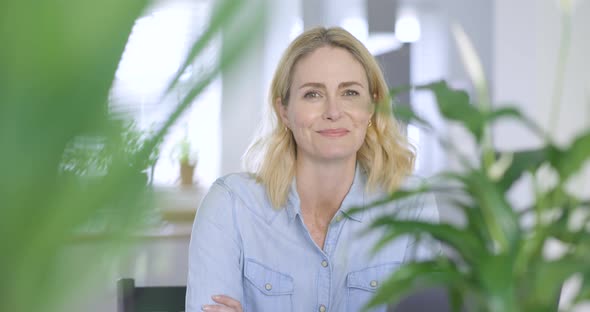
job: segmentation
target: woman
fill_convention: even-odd
[[[400,217],[417,218],[423,206],[436,215],[436,209],[430,199],[414,198],[406,204],[419,209],[403,209],[399,203],[354,214],[347,212],[350,208],[368,204],[407,183],[415,157],[406,139],[399,132],[389,109],[388,89],[378,64],[365,47],[349,33],[340,28],[314,28],[302,34],[288,47],[277,68],[270,91],[270,102],[277,119],[276,126],[270,136],[255,143],[249,152],[250,156],[263,155],[253,174],[232,174],[217,180],[201,204],[194,224],[190,247],[187,298],[187,311],[342,311],[359,311],[386,277],[409,256],[408,246],[412,244],[408,238],[397,240],[372,257],[370,250],[382,235],[377,230],[361,236],[361,232],[380,214],[398,212]]]

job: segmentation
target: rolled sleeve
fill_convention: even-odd
[[[242,276],[242,242],[236,225],[235,202],[231,192],[223,183],[224,182],[218,179],[213,185],[203,200],[197,213],[192,230],[189,253],[186,307],[186,312],[194,312],[201,311],[202,304],[213,304],[212,295],[224,294],[242,302],[243,297]]]

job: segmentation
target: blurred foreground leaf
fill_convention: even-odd
[[[130,148],[129,143],[106,151],[109,162],[108,170],[99,175],[85,174],[81,177],[65,174],[61,168],[67,148],[78,138],[96,137],[101,142],[118,142],[125,134],[125,129],[115,125],[108,109],[108,95],[117,67],[133,25],[149,4],[147,0],[114,1],[83,1],[4,1],[0,3],[0,164],[0,288],[0,311],[55,311],[77,287],[86,283],[117,255],[125,253],[130,233],[153,221],[151,215],[152,195],[141,170],[152,161],[153,151],[178,117],[224,67],[229,66],[237,59],[238,52],[225,54],[217,66],[197,81],[175,111],[155,134],[135,146],[131,153],[122,153],[120,149]],[[196,42],[185,62],[185,67],[217,36],[248,3],[224,0],[218,1],[208,28]],[[79,235],[96,231],[110,237],[109,241],[78,259],[64,258],[63,249]],[[256,2],[258,14],[244,20],[243,30],[230,34],[233,51],[242,51],[261,27],[264,13],[263,2]],[[91,153],[83,144],[81,155]]]
[[[431,224],[432,220],[400,220],[397,213],[380,217],[371,224],[370,228],[385,232],[374,248],[378,249],[401,237],[429,237],[447,248],[448,256],[425,260],[412,260],[405,263],[382,285],[367,307],[375,307],[386,302],[398,302],[408,295],[428,287],[441,287],[446,289],[454,309],[466,303],[471,310],[488,312],[557,311],[562,285],[575,275],[581,282],[580,290],[576,295],[576,302],[590,298],[590,216],[588,200],[570,192],[566,184],[587,165],[590,158],[590,128],[586,127],[566,146],[559,146],[536,124],[514,107],[475,106],[464,91],[451,89],[444,80],[416,87],[434,93],[440,114],[447,121],[461,124],[475,139],[476,163],[469,162],[442,133],[432,133],[449,154],[461,157],[461,169],[438,173],[431,181],[413,189],[402,189],[363,208],[372,209],[413,196],[420,196],[425,193],[439,194],[438,201],[441,206],[452,209],[462,217],[458,224]],[[491,125],[509,118],[543,140],[541,147],[529,150],[505,150],[494,152],[489,137]],[[436,132],[423,118],[406,106],[394,107],[394,114],[403,121],[416,124],[426,131]],[[532,197],[530,205],[519,211],[510,199],[521,196],[521,181],[528,188],[524,198]],[[559,252],[552,251],[549,258],[546,251],[556,244],[560,246]],[[488,89],[484,84],[477,88]],[[490,99],[479,99],[485,103]]]

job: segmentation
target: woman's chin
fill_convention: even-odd
[[[356,152],[346,151],[330,151],[328,152],[324,152],[320,157],[323,161],[330,162],[330,161],[335,162],[339,162],[348,160],[353,159],[356,157]]]

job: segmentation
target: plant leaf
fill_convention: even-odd
[[[186,95],[181,99],[176,107],[158,130],[153,137],[139,154],[144,157],[152,150],[157,142],[162,139],[169,129],[178,119],[187,108],[191,105],[193,101],[217,76],[225,68],[232,65],[238,58],[240,54],[252,41],[250,36],[259,32],[265,19],[266,9],[263,2],[256,2],[255,15],[248,16],[247,20],[243,21],[240,31],[241,36],[234,34],[224,48],[225,53],[220,57],[219,64],[211,71],[202,76],[188,91]],[[237,2],[230,0],[224,0],[214,12],[212,19],[216,23],[209,28],[217,29],[225,23],[231,22],[231,18],[241,6],[228,5],[227,2]],[[197,40],[192,50],[199,50],[202,42]],[[224,8],[233,10],[229,12],[223,11]]]
[[[558,260],[539,263],[534,267],[535,271],[531,274],[534,280],[531,284],[533,288],[531,291],[531,300],[539,304],[546,305],[554,304],[558,301],[560,288],[568,278],[577,273],[586,273],[590,272],[588,265],[589,259],[582,259],[575,257],[572,255],[567,255]],[[580,269],[586,270],[581,272]]]
[[[482,64],[473,44],[463,29],[459,24],[453,23],[451,29],[454,38],[463,62],[464,67],[476,88],[478,95],[479,101],[488,105],[489,105],[487,85]],[[488,109],[486,106],[484,110]]]
[[[484,116],[486,123],[490,124],[495,122],[500,119],[509,118],[513,118],[523,123],[530,130],[535,134],[545,139],[546,142],[549,142],[547,134],[544,131],[536,122],[532,120],[523,114],[520,110],[516,108],[514,104],[502,104],[505,105],[511,105],[496,109],[488,113]]]
[[[480,242],[482,248],[484,248],[487,250],[491,250],[493,243],[491,239],[489,231],[480,223],[483,218],[481,208],[473,204],[471,206],[457,201],[455,201],[451,204],[455,207],[460,208],[464,215],[467,219],[467,231],[473,234],[476,239]]]
[[[67,179],[59,175],[58,170],[68,143],[74,138],[95,135],[113,142],[122,133],[111,124],[108,108],[109,90],[127,40],[135,21],[144,10],[149,1],[139,0],[128,1],[107,0],[99,2],[83,1],[40,2],[34,4],[24,1],[10,1],[8,8],[0,9],[0,19],[10,32],[0,32],[0,95],[0,142],[3,152],[0,156],[0,234],[11,239],[0,241],[0,250],[10,250],[0,257],[0,274],[4,277],[0,285],[0,311],[63,311],[55,308],[61,299],[74,296],[68,293],[79,285],[87,282],[91,274],[100,274],[97,265],[103,259],[89,257],[103,251],[114,252],[113,246],[98,247],[80,259],[69,259],[67,270],[59,271],[54,268],[60,262],[61,248],[69,243],[79,230],[98,223],[111,238],[120,239],[132,229],[147,222],[143,217],[149,210],[149,192],[134,168],[128,166],[129,160],[117,159],[109,175],[92,182]],[[226,66],[241,53],[255,28],[244,22],[244,30],[234,32],[241,39],[228,46],[235,49],[221,58],[220,67]],[[160,133],[148,141],[131,162],[145,160],[176,118],[173,114],[168,119],[168,125],[160,129]],[[199,84],[191,90],[190,97],[195,98],[208,82],[208,77],[202,77]],[[223,16],[231,12],[220,12],[223,21],[217,29],[225,29],[221,24],[234,20]],[[265,20],[253,14],[256,23]],[[180,114],[187,104],[176,111]],[[35,294],[35,300],[30,299],[31,294]]]
[[[145,187],[139,189],[136,181],[118,188],[89,204],[89,195],[96,190],[73,186],[62,182],[58,170],[66,145],[74,138],[89,133],[109,133],[107,96],[120,58],[135,20],[144,9],[148,1],[124,1],[107,0],[98,2],[86,1],[37,2],[10,1],[0,12],[3,28],[11,30],[0,32],[0,127],[0,145],[3,151],[0,158],[0,235],[11,239],[0,240],[0,249],[5,251],[0,258],[0,274],[4,277],[0,283],[0,311],[50,311],[55,309],[55,304],[94,272],[86,267],[90,262],[71,266],[62,276],[55,269],[59,251],[76,230],[90,221],[95,221],[100,209],[116,200],[120,203],[141,198]],[[107,220],[123,219],[136,214],[132,206],[110,216]],[[31,301],[30,294],[35,294],[36,299]],[[68,282],[59,283],[57,277]],[[135,217],[134,224],[140,222]]]
[[[516,290],[515,278],[512,273],[513,263],[513,256],[508,253],[499,253],[497,254],[480,258],[480,261],[473,268],[473,274],[485,295],[487,299],[487,305],[493,311],[513,311],[516,304]]]
[[[467,93],[461,90],[452,89],[447,85],[445,81],[440,81],[417,87],[418,90],[429,90],[433,92],[437,100],[438,107],[442,115],[447,119],[459,122],[480,142],[483,136],[485,119],[483,114],[475,106],[471,104]]]
[[[401,105],[396,105],[393,109],[393,113],[395,117],[403,122],[408,124],[413,123],[427,130],[432,130],[433,128],[429,122],[415,114],[411,108],[407,106]]]
[[[216,35],[221,31],[224,26],[228,24],[243,7],[246,3],[243,1],[217,1],[208,27],[197,39],[194,43],[180,68],[163,93],[162,96],[166,95],[173,89],[188,66],[193,63],[194,59],[209,45]]]
[[[590,157],[590,131],[586,131],[577,137],[573,142],[568,149],[560,151],[558,157],[552,158],[552,164],[557,170],[564,181],[574,173],[580,170],[582,166]]]
[[[438,176],[449,181],[459,182],[464,189],[463,194],[469,202],[469,204],[462,204],[456,207],[462,208],[472,225],[467,225],[472,228],[477,227],[484,229],[487,233],[478,235],[492,240],[488,244],[498,247],[502,250],[506,248],[516,248],[521,235],[517,215],[507,201],[501,188],[484,173],[479,169],[473,169],[464,173],[444,172]],[[470,207],[478,210],[478,212],[466,210]],[[474,231],[475,234],[480,231]]]
[[[422,221],[401,220],[396,216],[385,216],[377,219],[371,224],[371,228],[385,227],[388,233],[380,240],[375,248],[381,248],[387,243],[396,238],[405,235],[410,235],[427,234],[439,241],[451,247],[457,251],[463,259],[470,263],[474,263],[478,257],[487,254],[486,250],[482,247],[481,243],[474,236],[474,234],[466,230],[458,228],[450,224],[422,222]]]
[[[521,236],[519,222],[517,215],[505,197],[504,190],[494,183],[484,172],[473,170],[463,176],[466,180],[466,187],[469,193],[481,209],[483,218],[490,235],[498,245],[499,249],[506,251],[517,247]]]
[[[426,184],[421,186],[413,189],[401,189],[394,192],[383,198],[378,199],[367,205],[360,207],[353,207],[348,210],[347,213],[352,214],[358,213],[367,209],[373,209],[371,208],[381,207],[386,204],[399,200],[422,194],[429,192],[429,188]]]
[[[590,300],[590,274],[584,274],[583,277],[582,284],[580,289],[574,300],[574,303],[579,303],[583,301],[587,301]]]
[[[518,180],[526,171],[533,171],[539,168],[544,162],[548,161],[550,151],[546,147],[541,149],[520,151],[518,152],[514,152],[511,165],[509,167],[505,172],[503,176],[498,183],[502,191],[506,191],[510,189],[514,182]]]
[[[405,93],[411,91],[413,88],[413,86],[409,85],[402,85],[404,86],[393,87],[395,88],[390,88],[389,92],[389,96],[392,98],[394,98],[398,95],[402,93]]]
[[[489,112],[489,113],[485,114],[485,121],[489,123],[492,123],[500,119],[509,118],[514,118],[518,120],[523,120],[524,117],[518,109],[514,107],[502,107]]]
[[[469,276],[463,273],[453,264],[445,260],[437,260],[435,261],[417,262],[405,264],[398,268],[382,285],[377,291],[374,297],[368,302],[363,311],[367,311],[371,308],[387,303],[397,303],[407,295],[419,290],[431,287],[441,286],[445,286],[462,290],[467,288],[470,283]]]

